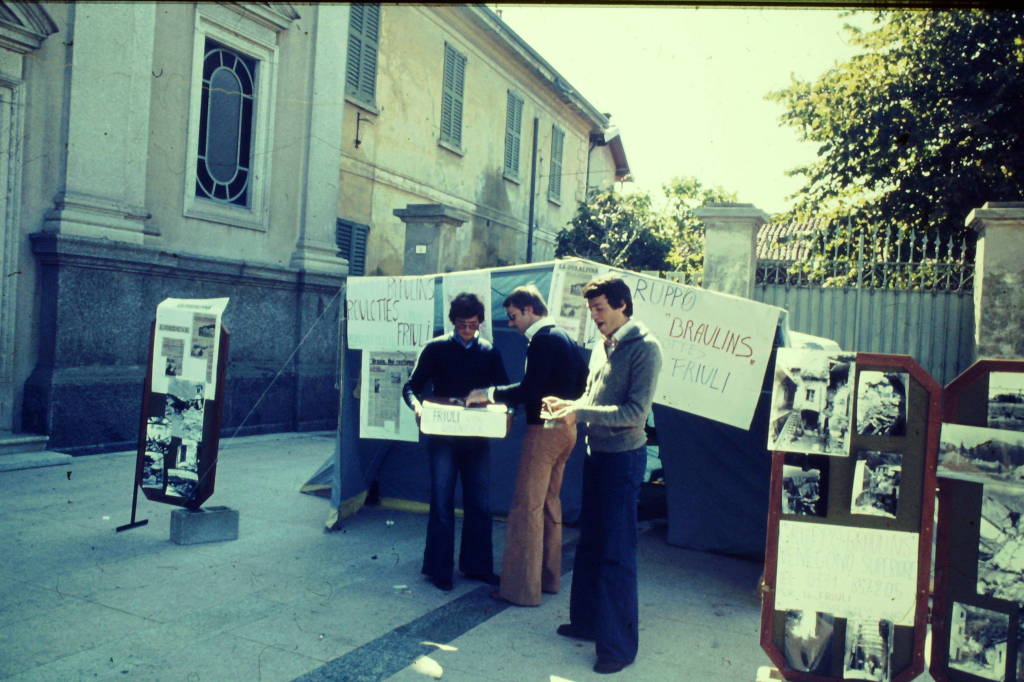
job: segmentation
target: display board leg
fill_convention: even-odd
[[[141,458],[137,457],[135,475],[133,481],[133,495],[131,515],[131,519],[129,524],[118,526],[114,531],[121,532],[133,528],[142,526],[148,524],[148,518],[136,522],[136,517],[139,483],[141,475]]]

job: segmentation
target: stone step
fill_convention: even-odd
[[[26,452],[0,455],[0,472],[71,464],[74,458],[70,455],[49,451],[40,451],[36,452]]]
[[[0,431],[0,456],[23,453],[37,452],[45,450],[48,440],[48,436],[44,435],[30,434],[17,434],[6,431]]]

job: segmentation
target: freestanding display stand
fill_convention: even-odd
[[[825,681],[861,679],[907,681],[923,672],[935,479],[935,449],[939,433],[940,387],[910,356],[835,352],[824,361],[807,350],[805,367],[799,365],[800,355],[788,360],[781,351],[777,360],[770,439],[772,468],[760,644],[787,680]]]
[[[938,514],[930,673],[937,682],[975,682],[979,680],[1024,680],[1024,512],[1024,360],[979,360],[945,387],[938,475]]]
[[[225,326],[221,325],[216,351],[215,398],[205,398],[201,382],[168,382],[167,392],[155,392],[153,386],[155,346],[157,342],[157,322],[151,326],[150,347],[140,424],[134,483],[131,522],[116,529],[120,531],[144,525],[146,521],[135,521],[138,489],[150,500],[167,503],[195,511],[214,493],[220,431],[225,393],[225,382],[230,334]],[[169,362],[166,372],[169,376],[174,369]]]

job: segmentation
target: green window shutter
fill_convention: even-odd
[[[374,104],[377,60],[379,37],[380,7],[376,4],[360,4],[352,3],[350,7],[350,18],[346,70],[346,94],[368,104]]]
[[[349,275],[354,276],[363,276],[365,272],[369,226],[338,218],[336,222],[336,244],[339,250],[338,255],[349,261]]]
[[[461,139],[466,57],[446,43],[445,47],[442,89],[442,102],[440,134],[441,139],[457,147],[461,147]]]
[[[551,152],[550,171],[548,187],[548,198],[558,201],[561,197],[562,159],[563,155],[564,139],[564,132],[553,124],[552,129]]]
[[[508,90],[507,103],[507,113],[506,117],[504,171],[508,175],[515,178],[519,178],[520,166],[521,132],[523,104],[523,100]]]

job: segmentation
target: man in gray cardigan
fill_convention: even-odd
[[[578,420],[588,423],[588,456],[585,460],[580,535],[575,555],[570,603],[570,623],[559,626],[557,632],[561,635],[595,642],[597,658],[594,669],[598,673],[616,673],[634,661],[638,647],[637,530],[637,502],[646,464],[646,420],[651,407],[661,364],[660,344],[641,323],[630,320],[633,310],[631,294],[624,281],[613,274],[591,280],[583,290],[592,318],[606,341],[593,350],[586,392],[576,402],[553,397],[544,398],[548,418],[574,424]]]

